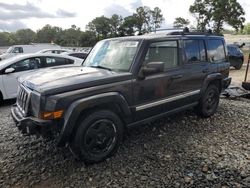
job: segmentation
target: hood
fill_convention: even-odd
[[[14,56],[18,54],[6,53],[4,53],[0,55],[0,59],[3,60]]]
[[[67,67],[59,67],[49,68],[37,71],[26,75],[19,78],[19,82],[20,82],[29,88],[37,91],[42,94],[51,94],[64,92],[69,91],[91,87],[108,83],[112,83],[125,80],[133,74],[129,73],[119,73],[107,70],[87,67],[77,66],[71,66]]]

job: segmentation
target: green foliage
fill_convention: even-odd
[[[190,23],[191,22],[187,19],[181,17],[177,17],[176,19],[175,17],[175,20],[173,24],[174,26],[174,28],[182,28],[188,26]]]
[[[15,44],[17,41],[14,35],[14,34],[6,32],[0,32],[0,42],[1,46],[7,46]]]
[[[110,23],[110,19],[104,16],[100,16],[102,17],[97,17],[89,23],[86,27],[87,30],[92,31],[96,33],[99,40],[106,38],[110,35],[111,31]]]
[[[36,35],[36,33],[30,29],[21,29],[19,30],[14,34],[16,39],[16,44],[28,44],[34,42]]]
[[[151,11],[151,15],[152,19],[151,17],[152,21],[151,22],[153,26],[153,28],[155,31],[158,27],[159,29],[161,25],[164,20],[163,15],[161,12],[161,9],[159,7],[155,7],[153,11]]]
[[[190,6],[189,11],[193,14],[197,21],[197,29],[204,30],[207,28],[205,27],[212,25],[214,31],[218,33],[222,32],[224,23],[225,23],[231,26],[237,31],[241,29],[243,29],[243,25],[245,21],[244,17],[245,13],[242,7],[237,1],[238,0],[195,0],[194,4]]]
[[[248,34],[249,36],[250,32],[250,23],[247,23],[244,27],[243,31],[241,32],[244,34]]]
[[[7,46],[15,44],[28,44],[32,42],[41,43],[53,43],[64,46],[73,46],[78,47],[82,46],[87,47],[93,46],[99,40],[111,37],[115,37],[133,35],[137,32],[141,34],[147,33],[159,28],[164,19],[162,14],[160,8],[156,7],[152,10],[147,6],[136,8],[136,12],[129,16],[124,18],[120,15],[114,14],[109,18],[104,16],[97,17],[87,24],[86,31],[81,31],[76,25],[72,25],[70,29],[63,29],[59,27],[52,26],[48,24],[42,28],[35,32],[30,29],[21,29],[14,33],[0,32],[0,46]]]

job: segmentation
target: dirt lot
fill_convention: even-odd
[[[159,120],[130,131],[126,136],[124,143],[116,155],[103,163],[87,166],[80,162],[75,160],[67,148],[57,148],[54,142],[32,137],[25,137],[19,133],[10,117],[10,106],[15,101],[7,101],[0,108],[0,187],[112,187],[212,187],[216,188],[239,187],[250,187],[250,102],[246,99],[239,99],[231,100],[222,98],[220,104],[218,111],[213,117],[207,119],[203,119],[199,117],[191,110],[176,114],[176,115]],[[239,71],[232,70],[230,75],[234,76],[234,82],[240,83],[243,70]]]
[[[245,76],[246,68],[246,63],[240,70],[236,70],[233,68],[231,68],[230,73],[230,77],[232,77],[232,85],[237,85],[235,86],[241,85],[244,80]],[[249,81],[250,83],[250,71],[249,69],[248,77],[247,81]]]

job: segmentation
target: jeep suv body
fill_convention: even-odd
[[[123,137],[124,132],[127,128],[182,110],[192,107],[196,108],[198,113],[204,117],[208,117],[214,114],[218,106],[220,92],[230,84],[231,80],[228,76],[230,64],[227,60],[224,37],[207,33],[177,32],[166,34],[156,34],[108,39],[98,42],[87,58],[83,66],[79,67],[54,68],[40,71],[32,75],[20,78],[20,86],[16,104],[12,108],[12,115],[19,129],[26,134],[37,134],[45,136],[55,135],[59,145],[69,145],[72,152],[78,157],[86,162],[92,163],[101,161],[112,155],[117,149]]]

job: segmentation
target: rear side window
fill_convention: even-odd
[[[223,41],[218,39],[212,39],[208,40],[208,57],[210,62],[218,62],[225,61],[226,59],[226,55]]]
[[[73,64],[74,62],[74,60],[64,58],[56,57],[48,57],[44,58],[46,59],[46,67],[49,67],[62,65]]]
[[[206,55],[204,41],[202,40],[184,40],[184,50],[185,48],[186,59],[188,63],[197,62],[201,62],[206,61]]]
[[[168,68],[173,68],[178,66],[178,54],[177,41],[165,41],[163,42],[157,42],[153,43],[150,45],[145,58],[145,64],[149,63],[150,62],[164,62],[165,64],[165,70],[170,69]]]

